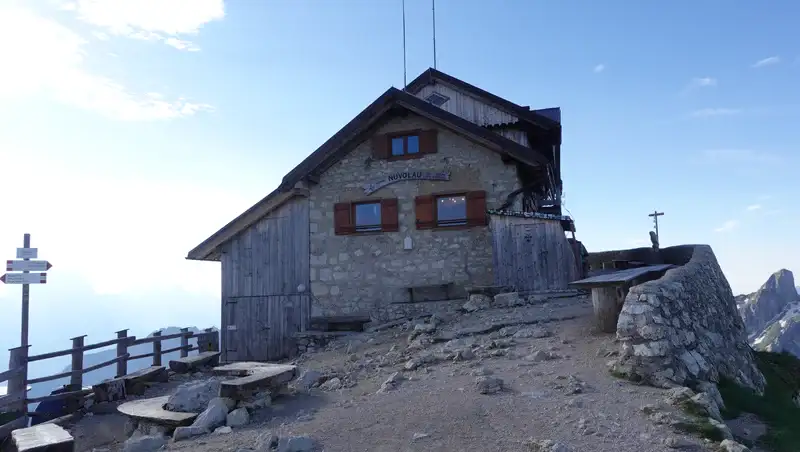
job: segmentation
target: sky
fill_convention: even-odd
[[[0,0],[0,180],[5,189],[0,210],[0,258],[11,259],[27,231],[41,258],[53,263],[46,285],[31,287],[31,353],[67,348],[73,335],[88,334],[87,342],[103,341],[124,327],[139,335],[167,325],[205,327],[219,324],[220,264],[184,260],[188,251],[276,187],[281,177],[391,86],[404,85],[402,0],[283,0],[226,2],[215,0]],[[436,0],[436,68],[517,103],[538,108],[561,107],[563,122],[562,162],[566,208],[576,221],[577,235],[591,251],[648,246],[654,208],[666,214],[659,221],[661,244],[710,243],[735,293],[753,292],[778,268],[799,269],[800,241],[795,236],[800,220],[795,204],[800,190],[797,168],[800,139],[800,43],[796,29],[800,4],[787,0],[768,3],[677,0],[669,3],[607,0],[600,9],[595,2]],[[408,82],[433,64],[431,0],[406,0],[406,75]],[[4,350],[19,344],[20,287],[0,285],[0,369],[8,360]]]

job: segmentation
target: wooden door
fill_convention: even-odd
[[[303,322],[303,316],[307,316],[310,310],[307,305],[308,296],[303,294],[276,295],[243,297],[230,297],[226,303],[228,309],[226,339],[226,361],[273,361],[292,357],[297,353],[294,333],[302,330],[307,322]]]

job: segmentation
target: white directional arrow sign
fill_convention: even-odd
[[[47,273],[6,273],[0,277],[0,282],[7,284],[45,284]]]
[[[52,266],[48,261],[44,261],[40,260],[38,261],[30,260],[32,261],[18,260],[8,260],[6,263],[6,271],[45,271],[49,270]]]

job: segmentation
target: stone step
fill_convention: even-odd
[[[169,361],[170,370],[176,373],[183,374],[197,371],[207,367],[217,366],[219,363],[220,352],[204,352],[194,356],[190,356]]]
[[[31,427],[14,430],[11,435],[12,451],[17,452],[74,452],[74,438],[63,428],[53,423],[46,423]]]
[[[186,426],[191,425],[194,420],[198,415],[197,413],[190,413],[169,411],[164,408],[170,396],[162,396],[153,398],[141,399],[128,402],[122,404],[116,409],[121,413],[139,421],[147,421],[159,425],[171,427]]]

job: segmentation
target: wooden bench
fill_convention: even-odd
[[[676,266],[668,264],[662,264],[625,269],[599,275],[577,281],[571,282],[570,285],[579,289],[591,289],[594,312],[598,327],[602,331],[608,333],[616,332],[618,317],[626,296],[630,287],[651,280],[658,279],[668,270]]]
[[[251,394],[260,390],[279,390],[297,376],[297,367],[293,365],[253,362],[238,362],[216,367],[212,371],[218,375],[238,377],[234,379],[223,381],[220,388],[220,396],[238,400],[244,399]]]
[[[117,409],[120,413],[138,421],[145,421],[164,426],[171,427],[186,426],[191,425],[194,420],[198,415],[197,413],[175,412],[166,410],[165,406],[169,400],[169,396],[163,396],[159,397],[142,399],[127,402],[120,405]]]
[[[169,367],[173,372],[182,374],[194,372],[205,368],[217,366],[219,363],[220,352],[204,352],[196,355],[181,358],[169,361]]]
[[[15,430],[11,433],[12,450],[16,452],[74,452],[74,438],[63,428],[53,423],[47,423]]]
[[[372,320],[369,315],[344,315],[342,316],[324,316],[311,318],[310,323],[310,329],[316,331],[330,332],[331,331],[355,331],[359,332],[364,330],[364,325]]]
[[[160,383],[167,382],[169,377],[165,367],[161,366],[150,366],[117,378],[107,380],[92,386],[95,403],[116,401],[125,399],[129,395],[143,395],[149,383],[159,382]]]
[[[409,295],[409,302],[442,301],[450,300],[454,287],[454,283],[444,283],[442,284],[422,285],[420,286],[406,287]]]

